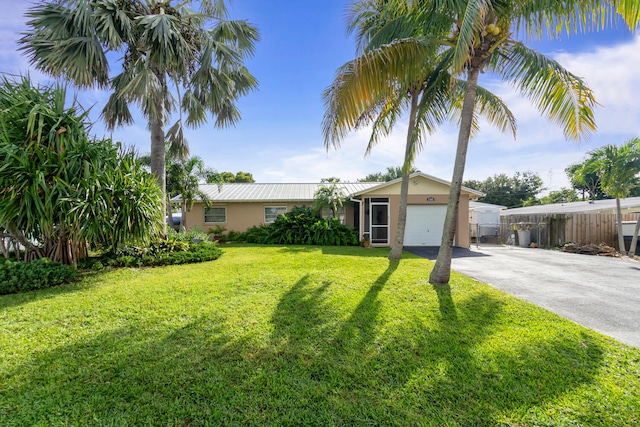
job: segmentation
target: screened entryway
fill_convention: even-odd
[[[389,198],[365,198],[364,202],[365,206],[364,213],[364,222],[365,226],[364,235],[369,237],[372,244],[389,244]]]

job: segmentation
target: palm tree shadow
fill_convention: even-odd
[[[450,284],[444,285],[432,285],[432,287],[436,293],[438,299],[440,314],[441,314],[442,322],[446,324],[457,323],[458,317],[455,305],[452,298]]]
[[[391,275],[397,270],[400,260],[389,260],[389,264],[386,270],[376,279],[353,312],[344,323],[334,339],[334,345],[330,347],[335,350],[339,349],[341,350],[360,351],[374,339],[375,335],[375,326],[378,320],[380,309],[380,303],[378,296],[385,286]]]

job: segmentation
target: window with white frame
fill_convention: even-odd
[[[275,221],[278,216],[286,213],[287,211],[287,207],[285,206],[280,206],[276,207],[265,207],[264,210],[264,215],[265,223],[271,223]]]
[[[226,207],[206,207],[204,211],[204,223],[226,223]]]

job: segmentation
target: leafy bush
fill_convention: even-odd
[[[235,242],[240,241],[243,239],[243,235],[244,233],[232,230],[227,233],[220,236],[220,242],[226,243],[229,242]]]
[[[172,229],[169,229],[167,235],[168,239],[173,239],[177,241],[191,243],[196,243],[204,241],[209,240],[209,235],[205,232],[194,226],[191,230],[187,231],[176,231]]]
[[[5,294],[23,292],[55,286],[69,281],[75,277],[76,271],[72,268],[57,262],[51,261],[45,257],[28,263],[9,260],[0,261],[0,294]]]
[[[105,259],[105,261],[108,265],[116,267],[134,267],[175,265],[208,261],[218,259],[223,253],[221,249],[214,243],[206,240],[198,243],[194,243],[190,244],[186,242],[167,239],[168,244],[155,244],[153,248],[129,248]]]
[[[354,245],[358,244],[357,232],[342,224],[339,220],[331,218],[319,218],[312,209],[305,207],[294,207],[291,211],[279,216],[272,224],[251,227],[242,235],[240,240],[250,243],[273,244],[328,245],[341,246]]]

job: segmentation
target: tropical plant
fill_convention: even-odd
[[[207,178],[213,173],[213,170],[205,165],[204,161],[199,156],[187,157],[179,157],[171,151],[168,143],[166,146],[166,155],[165,159],[166,163],[167,215],[169,224],[174,225],[173,214],[173,208],[171,199],[180,195],[180,206],[182,212],[190,211],[195,200],[202,200],[206,205],[209,201],[206,193],[200,191],[200,184],[206,182]],[[145,166],[150,166],[151,162],[151,156],[145,155],[140,158],[140,162]],[[182,218],[181,226],[185,227],[185,218]]]
[[[388,182],[397,179],[402,178],[402,166],[391,166],[387,167],[385,172],[381,172],[373,173],[369,174],[363,178],[358,180],[360,182]],[[414,173],[417,171],[415,167],[411,167],[409,171],[410,174]]]
[[[315,245],[330,246],[354,246],[358,244],[357,233],[353,230],[336,219],[332,218],[320,218],[314,209],[306,207],[294,207],[291,211],[279,216],[274,222],[268,225],[255,226],[250,228],[237,239],[250,243],[275,244]]]
[[[52,260],[74,265],[87,254],[87,243],[115,248],[127,242],[147,240],[159,231],[162,223],[160,190],[152,175],[142,168],[132,151],[125,151],[109,140],[92,141],[88,139],[85,122],[86,114],[75,102],[69,109],[64,107],[66,92],[62,87],[48,87],[34,88],[27,77],[13,81],[4,77],[0,83],[0,189],[0,229],[4,229],[10,238],[24,247],[26,261],[47,257]]]
[[[331,216],[333,219],[337,219],[339,210],[344,206],[348,199],[347,195],[343,187],[339,187],[339,178],[327,178],[321,180],[321,184],[314,194],[314,208],[321,213],[324,208],[328,208],[331,212]]]
[[[640,138],[633,138],[622,146],[606,145],[590,152],[590,156],[584,163],[584,173],[596,173],[600,176],[602,189],[607,195],[616,199],[616,210],[619,250],[622,255],[626,254],[622,224],[622,217],[620,199],[628,197],[632,189],[640,186]],[[630,253],[630,257],[635,254],[635,246]]]
[[[388,135],[403,112],[408,112],[408,124],[403,165],[397,230],[389,259],[399,259],[402,254],[406,221],[409,177],[416,153],[421,149],[427,134],[433,131],[455,111],[465,90],[465,82],[452,78],[440,64],[446,63],[447,54],[442,54],[437,43],[425,41],[423,28],[414,27],[402,38],[392,33],[388,36],[382,31],[406,14],[411,15],[415,10],[413,3],[391,0],[363,1],[353,3],[349,29],[356,33],[356,39],[362,53],[357,59],[348,62],[339,69],[333,83],[324,93],[326,109],[323,124],[325,146],[338,148],[347,131],[372,124],[372,132],[365,154],[369,154],[375,145],[384,137]],[[501,100],[480,88],[477,109],[492,123],[504,130],[509,126],[515,130],[513,117]]]
[[[418,43],[436,42],[444,49],[440,66],[453,74],[466,76],[465,91],[461,108],[461,119],[447,211],[440,250],[429,280],[432,284],[445,284],[449,282],[451,260],[456,221],[469,141],[474,126],[478,89],[478,77],[483,72],[494,72],[512,84],[552,121],[563,126],[566,138],[577,138],[596,129],[592,111],[596,101],[591,92],[580,78],[569,72],[557,63],[534,51],[512,37],[518,34],[538,36],[545,32],[551,36],[567,31],[580,31],[603,27],[619,13],[630,27],[635,27],[640,19],[640,3],[630,0],[595,2],[586,2],[577,0],[526,2],[514,0],[497,1],[485,0],[435,0],[416,2],[396,0],[392,6],[396,11],[398,2],[405,6],[406,12],[394,18],[373,35],[373,39],[382,41],[411,39]],[[441,37],[443,29],[448,33],[446,37]],[[424,38],[416,38],[415,34],[422,34]]]
[[[184,125],[195,127],[207,121],[207,113],[214,117],[216,127],[223,127],[235,124],[241,118],[235,104],[238,99],[257,86],[257,82],[242,63],[254,52],[254,43],[260,38],[255,28],[243,20],[229,21],[223,0],[184,1],[174,6],[172,1],[142,0],[123,1],[105,0],[41,1],[27,12],[29,29],[19,41],[20,49],[25,52],[36,68],[52,75],[63,77],[80,88],[110,89],[111,95],[101,113],[109,129],[134,122],[128,105],[134,104],[140,107],[149,127],[151,136],[151,169],[157,179],[163,194],[166,194],[165,155],[165,141],[170,141],[174,150],[182,155],[188,154]],[[180,113],[177,121],[165,133],[165,126],[174,111]],[[107,55],[111,52],[118,52],[123,60],[110,62]],[[110,74],[110,66],[122,66],[120,74]],[[191,10],[197,4],[199,11]]]
[[[172,159],[168,162],[167,169],[167,193],[169,197],[180,196],[181,212],[187,212],[191,210],[196,199],[208,205],[209,201],[207,194],[200,190],[200,184],[205,182],[207,177],[210,173],[210,169],[206,167],[203,160],[197,156],[180,159]],[[181,226],[186,227],[186,218],[183,214]],[[169,217],[169,223],[173,225],[173,219],[171,214]]]

